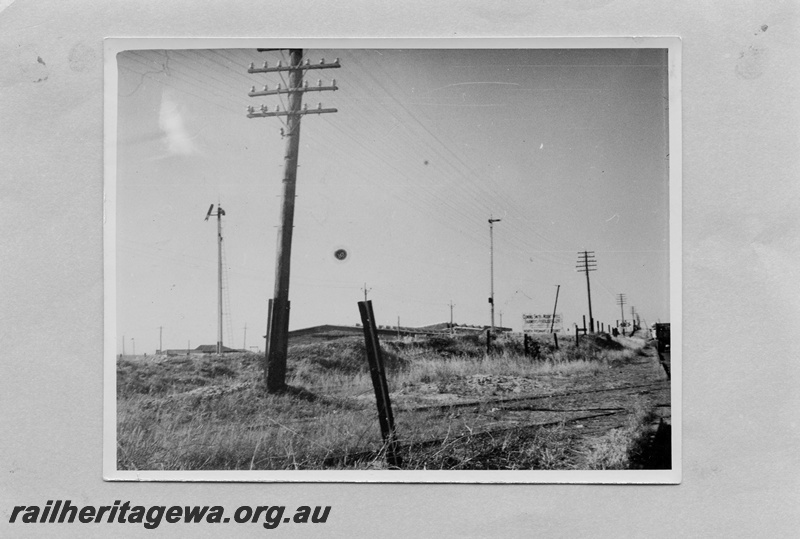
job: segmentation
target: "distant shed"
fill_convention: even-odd
[[[164,352],[167,356],[195,356],[212,355],[217,353],[217,344],[212,345],[201,345],[194,349],[169,349]],[[240,353],[242,350],[233,349],[223,346],[222,349],[222,353]]]

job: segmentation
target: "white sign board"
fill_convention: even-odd
[[[557,332],[563,332],[562,315],[557,313],[554,320],[552,314],[523,314],[523,332],[528,334],[537,333],[550,333],[552,325],[552,331]]]

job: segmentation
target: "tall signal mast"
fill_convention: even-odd
[[[322,108],[321,102],[316,109],[309,109],[306,105],[301,107],[303,94],[307,92],[337,90],[335,78],[325,87],[320,79],[315,87],[302,80],[305,71],[315,69],[340,68],[339,59],[326,63],[324,59],[318,64],[311,64],[310,60],[302,61],[303,49],[290,49],[290,64],[286,67],[280,62],[275,66],[269,66],[266,61],[261,68],[250,63],[248,73],[279,73],[288,72],[289,83],[286,89],[279,84],[271,89],[265,85],[261,91],[253,86],[248,95],[253,97],[288,94],[288,106],[284,111],[278,107],[271,112],[266,105],[261,105],[259,110],[252,106],[247,107],[247,118],[286,117],[286,129],[281,133],[287,138],[284,161],[283,196],[276,257],[276,273],[273,299],[269,303],[265,371],[266,384],[268,393],[279,393],[285,389],[289,320],[289,283],[291,250],[301,117],[305,115],[338,112],[335,108]]]
[[[495,309],[494,286],[493,244],[493,223],[502,221],[499,219],[495,219],[491,217],[488,219],[490,236],[490,293],[489,302],[491,306],[491,336],[494,336],[495,330]]]
[[[223,303],[222,296],[222,242],[221,217],[225,215],[225,212],[218,203],[217,206],[217,211],[213,214],[214,204],[211,205],[204,220],[208,221],[209,217],[213,216],[217,217],[218,268],[218,332],[217,347],[216,351],[218,355],[222,355],[223,343],[223,311],[222,307]]]

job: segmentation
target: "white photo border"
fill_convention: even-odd
[[[349,483],[562,484],[680,484],[682,475],[682,199],[681,39],[673,36],[653,37],[536,37],[498,38],[141,38],[107,38],[104,42],[104,198],[103,202],[104,248],[104,348],[103,479],[109,481],[200,481],[204,482]],[[336,471],[332,470],[132,471],[117,469],[116,319],[117,311],[116,284],[116,203],[118,66],[116,54],[131,50],[174,49],[216,49],[220,48],[419,49],[593,49],[658,48],[668,50],[668,83],[669,105],[668,139],[669,147],[669,269],[671,341],[671,380],[672,468],[668,470],[449,471],[435,470],[414,470],[404,471],[378,470]]]

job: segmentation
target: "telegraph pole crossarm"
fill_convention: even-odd
[[[301,93],[319,91],[335,91],[339,89],[334,78],[329,86],[322,86],[320,79],[317,86],[309,86],[307,80],[302,88],[284,88],[279,84],[273,89],[269,89],[267,85],[264,86],[263,90],[256,90],[255,86],[253,86],[248,94],[251,97],[267,96],[274,95],[296,93]]]
[[[306,108],[295,112],[277,109],[271,113],[263,106],[259,109],[249,106],[247,110],[247,118],[254,118],[265,117],[302,116],[312,114],[337,113],[339,109],[333,108],[323,108],[319,107],[314,109],[310,109]],[[257,109],[261,112],[256,112]]]
[[[323,58],[319,64],[311,64],[309,58],[303,63],[293,61],[290,65],[284,66],[280,60],[275,67],[269,67],[267,62],[265,61],[262,67],[256,67],[252,61],[250,64],[248,70],[249,74],[260,73],[285,72],[300,71],[316,69],[339,68],[341,65],[338,57],[331,63],[325,63]],[[291,49],[295,50],[299,49]]]

